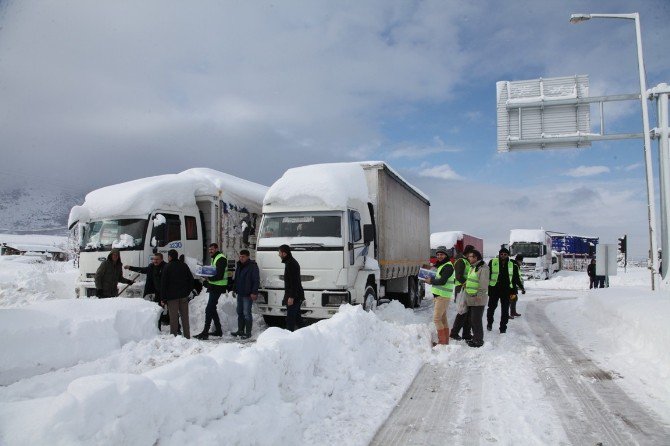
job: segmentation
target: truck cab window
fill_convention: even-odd
[[[185,216],[184,219],[185,219],[186,239],[189,240],[198,240],[197,226],[197,222],[195,217],[189,216]]]
[[[359,212],[354,210],[349,210],[349,219],[350,241],[353,242],[357,242],[361,240],[362,236],[360,220],[361,220]]]
[[[181,240],[181,223],[179,215],[169,214],[162,214],[165,219],[165,223],[154,227],[152,235],[152,238],[155,238],[158,247],[163,247],[171,242]]]

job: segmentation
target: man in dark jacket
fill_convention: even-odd
[[[525,290],[523,284],[520,279],[518,266],[514,261],[509,259],[509,250],[506,248],[501,248],[498,256],[489,261],[490,277],[488,294],[489,294],[487,317],[487,330],[491,332],[494,319],[494,314],[499,301],[501,305],[501,310],[500,333],[506,333],[507,324],[509,319],[509,310],[510,298],[515,286],[525,294]]]
[[[120,257],[120,251],[117,249],[112,249],[106,260],[101,263],[95,274],[96,294],[98,298],[103,298],[116,297],[118,294],[118,282],[130,284],[135,282],[123,277],[123,266]]]
[[[145,267],[137,267],[126,265],[122,268],[138,273],[147,275],[144,288],[143,295],[145,297],[149,295],[153,295],[153,301],[161,305],[160,293],[161,281],[163,269],[166,265],[163,259],[163,254],[157,252],[152,257],[151,263]],[[161,318],[158,319],[158,327],[160,331],[161,326]]]
[[[167,305],[170,317],[170,333],[175,336],[178,334],[180,318],[185,339],[190,337],[189,315],[188,310],[189,295],[193,289],[194,278],[187,264],[179,260],[177,251],[173,249],[168,252],[169,262],[163,270],[160,292],[161,298]]]
[[[155,253],[152,257],[151,263],[145,267],[137,267],[126,265],[122,268],[142,274],[146,274],[147,276],[145,283],[143,295],[144,297],[153,294],[153,300],[156,302],[160,302],[160,292],[162,273],[166,263],[164,262],[162,253]]]
[[[252,327],[252,312],[251,314],[252,303],[257,299],[259,284],[260,286],[259,271],[256,262],[250,259],[250,252],[244,248],[239,254],[239,259],[236,265],[235,273],[233,283],[233,289],[236,294],[237,300],[238,328],[237,332],[230,333],[234,336],[239,336],[247,340],[251,335]]]
[[[282,304],[287,306],[286,327],[288,330],[292,331],[303,326],[300,308],[301,304],[304,299],[304,290],[301,283],[300,264],[293,258],[289,245],[281,245],[279,248],[279,255],[285,265],[284,276],[284,287],[285,293]]]
[[[208,291],[208,303],[205,310],[205,325],[203,331],[194,337],[198,339],[207,340],[209,336],[222,336],[223,333],[219,316],[217,310],[218,301],[221,295],[227,291],[228,284],[227,267],[228,262],[224,254],[219,251],[218,243],[211,243],[208,250],[211,260],[211,266],[215,266],[216,270],[215,275],[205,281],[203,285]],[[210,334],[209,330],[213,320],[215,328]]]
[[[591,259],[591,261],[587,268],[587,273],[589,277],[589,284],[590,282],[589,288],[591,289],[595,287],[596,289],[598,286],[598,281],[596,277],[596,261],[595,259]]]

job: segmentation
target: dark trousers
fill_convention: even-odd
[[[454,321],[452,326],[451,335],[458,335],[462,328],[463,332],[462,338],[467,339],[471,337],[471,330],[469,318],[467,311],[466,313],[462,314],[457,313]],[[465,297],[460,295],[461,287],[457,285],[455,292],[455,296],[454,302],[458,303],[458,299],[464,299]]]
[[[290,331],[295,331],[296,328],[302,328],[303,324],[302,318],[300,310],[300,304],[299,302],[287,307],[286,320],[286,328]]]
[[[489,298],[487,314],[487,319],[488,325],[493,325],[494,319],[494,314],[500,300],[501,311],[500,330],[506,330],[509,317],[509,307],[510,303],[509,296],[509,291],[495,288],[489,288]]]
[[[469,309],[467,313],[461,314],[457,313],[453,323],[451,334],[454,335],[458,335],[461,329],[463,330],[462,338],[467,339],[471,337],[471,327],[469,317]]]
[[[483,329],[483,321],[482,323],[485,306],[469,306],[467,314],[469,318],[469,323],[472,329],[473,335],[472,341],[475,343],[483,343],[484,332]]]
[[[190,331],[188,305],[189,299],[187,298],[173,299],[167,301],[167,302],[170,319],[170,333],[175,336],[177,336],[179,328],[179,319],[181,319],[183,335],[186,339],[190,338]]]
[[[591,289],[595,287],[596,289],[598,283],[595,277],[596,276],[589,276],[589,288]]]
[[[217,310],[218,301],[223,291],[216,289],[210,289],[208,295],[208,302],[205,311],[205,326],[204,330],[205,332],[209,331],[212,321],[213,321],[216,330],[221,330],[221,325],[219,316]]]

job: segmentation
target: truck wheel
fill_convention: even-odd
[[[374,288],[369,286],[365,290],[363,302],[363,310],[367,311],[375,310],[378,304],[378,299]]]
[[[410,308],[416,308],[420,306],[421,297],[419,293],[417,280],[413,277],[408,277],[408,298],[410,304]]]

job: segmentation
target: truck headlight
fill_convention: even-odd
[[[350,303],[350,292],[323,292],[322,295],[322,306],[339,306],[346,303]]]

